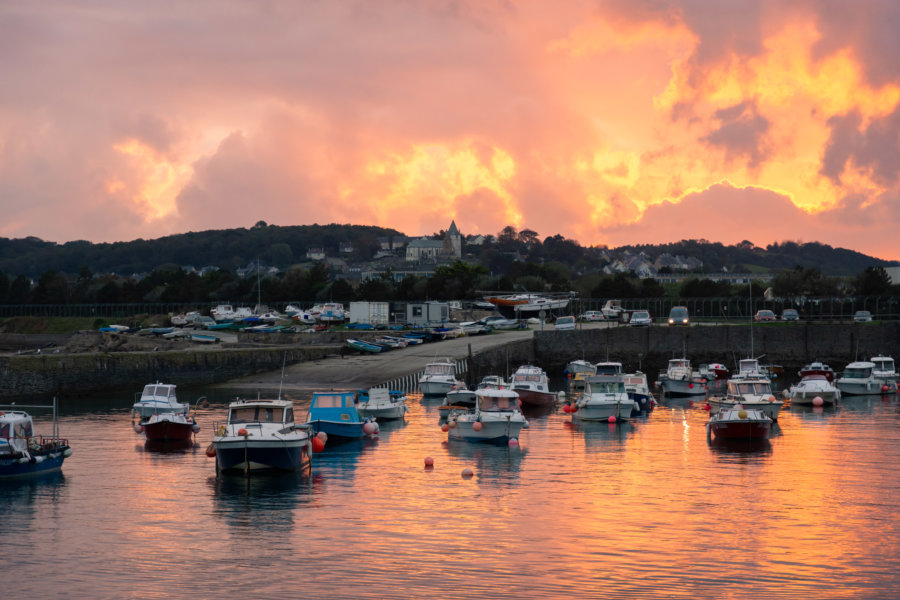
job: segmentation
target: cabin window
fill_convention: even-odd
[[[246,407],[244,408],[236,408],[232,409],[229,421],[231,423],[241,423],[254,422],[258,420],[256,407]]]
[[[314,403],[317,408],[339,408],[343,406],[342,400],[343,396],[339,394],[324,394],[315,396]]]
[[[287,408],[285,412],[285,417],[284,422],[293,422],[294,418],[293,417],[293,412],[292,408]]]
[[[0,425],[0,437],[9,439],[10,435],[10,428],[8,423],[3,423],[5,424]]]

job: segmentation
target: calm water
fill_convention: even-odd
[[[229,393],[217,390],[214,404],[196,413],[202,428],[193,447],[181,451],[155,452],[130,427],[131,391],[78,408],[64,403],[61,427],[75,451],[60,476],[39,482],[0,485],[0,515],[5,528],[3,597],[140,598],[523,598],[546,597],[599,598],[642,597],[709,598],[889,598],[900,588],[900,493],[900,406],[895,396],[847,399],[836,409],[785,408],[768,445],[750,450],[718,447],[707,442],[701,404],[671,403],[628,425],[576,424],[562,411],[532,418],[518,448],[449,443],[438,425],[438,401],[413,397],[407,423],[384,423],[378,440],[327,448],[306,475],[216,479],[214,461],[205,456],[215,421],[224,418]],[[198,397],[204,390],[181,390],[182,399]],[[303,414],[309,398],[295,398],[299,413]],[[435,459],[433,471],[422,468],[427,455]],[[476,472],[471,480],[460,477],[467,466]]]

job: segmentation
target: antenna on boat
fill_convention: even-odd
[[[749,296],[750,304],[748,314],[749,312],[750,324],[750,356],[753,356],[754,341],[753,336],[753,320],[752,287],[752,276],[749,283]]]
[[[278,400],[281,400],[281,396],[283,384],[285,368],[286,361],[286,357],[287,353],[286,352],[283,356],[283,362],[282,369],[281,380],[279,385]]]

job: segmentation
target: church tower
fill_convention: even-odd
[[[446,240],[449,241],[450,249],[454,257],[461,258],[462,254],[461,250],[462,246],[460,233],[456,225],[454,219],[451,224],[446,234]]]

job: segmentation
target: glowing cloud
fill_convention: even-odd
[[[193,172],[190,167],[173,162],[162,156],[152,148],[136,140],[132,139],[112,146],[116,151],[131,158],[131,177],[134,182],[131,187],[122,180],[114,179],[107,182],[107,192],[111,195],[126,197],[148,221],[159,219],[168,216],[176,210],[176,196],[189,180]]]

